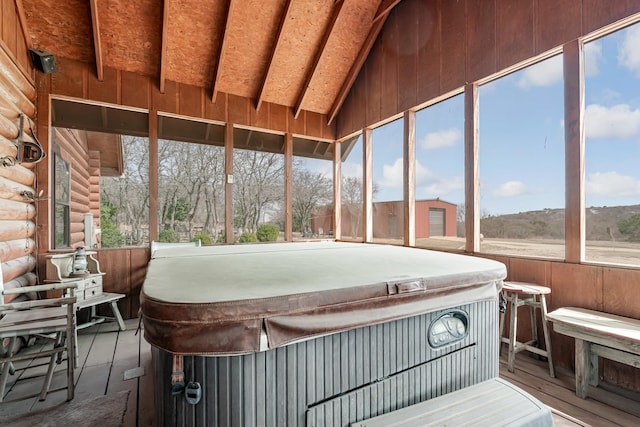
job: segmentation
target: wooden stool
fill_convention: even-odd
[[[550,288],[522,282],[504,282],[502,290],[505,298],[510,307],[510,329],[508,337],[504,337],[505,321],[506,313],[501,313],[500,318],[500,354],[503,342],[509,344],[508,365],[509,373],[514,371],[515,354],[524,350],[543,356],[547,358],[551,377],[555,377],[555,372],[552,358],[551,343],[547,317],[547,311],[545,295],[550,293]],[[519,342],[516,337],[517,329],[517,318],[518,308],[523,305],[530,306],[532,340],[525,342]],[[536,309],[540,309],[545,342],[545,349],[539,348],[537,329]]]

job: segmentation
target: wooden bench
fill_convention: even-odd
[[[475,385],[363,421],[352,423],[350,427],[355,427],[448,426],[472,425],[491,426],[525,426],[536,427],[553,426],[553,421],[551,411],[547,406],[519,388],[499,378],[494,378]]]
[[[547,315],[548,319],[554,323],[554,331],[575,338],[575,361],[576,393],[581,398],[587,398],[589,385],[598,386],[598,356],[636,367],[640,368],[640,320],[586,309],[569,307],[556,310]]]

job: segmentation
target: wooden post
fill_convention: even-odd
[[[285,206],[285,224],[284,237],[285,241],[293,241],[292,230],[292,205],[293,179],[292,175],[293,149],[293,137],[291,133],[286,133],[284,138],[285,138],[284,144],[285,166],[284,198]]]
[[[333,212],[334,216],[333,221],[333,229],[334,237],[337,241],[341,239],[341,219],[342,215],[341,210],[341,167],[342,163],[341,154],[342,149],[340,140],[333,143],[334,150],[333,167],[333,201],[334,207]]]
[[[51,136],[51,103],[49,94],[51,91],[51,75],[46,75],[36,72],[37,104],[38,117],[37,124],[37,135],[43,149],[48,155],[44,160],[36,164],[35,170],[37,186],[36,191],[44,190],[44,195],[36,200],[37,208],[37,228],[36,232],[39,252],[44,253],[48,252],[51,248],[51,229],[49,225],[52,224],[53,218],[52,209],[53,187],[54,183],[52,181],[53,176],[52,169],[53,156]],[[45,271],[45,259],[42,256],[38,261],[40,271]]]
[[[404,246],[416,246],[415,220],[415,160],[416,156],[415,147],[415,132],[416,128],[415,117],[415,111],[408,110],[404,114],[404,150],[403,148],[404,189]]]
[[[563,49],[564,81],[565,157],[565,198],[565,261],[573,263],[579,263],[584,259],[585,247],[585,229],[584,188],[584,112],[584,79],[582,45],[577,39],[564,45]]]
[[[233,141],[234,137],[233,132],[233,124],[227,123],[225,127],[225,163],[224,167],[225,171],[225,229],[226,243],[230,244],[234,242],[234,228],[233,189]]]
[[[363,207],[362,225],[361,229],[363,233],[363,238],[364,242],[372,242],[373,238],[373,223],[372,200],[373,193],[372,164],[372,150],[371,146],[372,142],[372,129],[363,129],[363,195],[362,199]]]
[[[157,241],[159,232],[158,209],[158,199],[159,187],[158,173],[159,169],[158,148],[158,116],[156,110],[149,110],[148,121],[149,127],[148,131],[149,155],[149,241]]]
[[[479,178],[478,155],[479,142],[478,121],[478,88],[476,84],[470,83],[465,85],[464,93],[465,95],[465,140],[465,222],[466,238],[465,251],[474,253],[480,250]]]

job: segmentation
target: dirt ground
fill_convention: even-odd
[[[484,253],[535,258],[564,259],[565,254],[564,240],[526,240],[504,239],[483,239],[480,250]],[[640,266],[640,244],[627,242],[593,241],[587,241],[585,249],[585,262],[592,262]],[[418,239],[416,246],[428,247],[436,249],[464,249],[464,238],[430,238],[428,239]]]

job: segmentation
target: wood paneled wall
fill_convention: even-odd
[[[640,2],[623,0],[482,0],[429,0],[403,0],[393,10],[337,117],[338,137],[349,135],[421,105],[434,101],[452,92],[466,88],[466,97],[474,96],[474,83],[549,51],[566,45],[574,46],[577,39],[640,11]],[[475,253],[475,255],[494,258],[506,264],[510,280],[533,282],[550,287],[549,310],[569,305],[583,307],[640,319],[640,269],[581,264],[576,256],[568,254],[567,261],[550,261],[501,256],[497,257]],[[634,368],[601,359],[601,373],[606,381],[640,392],[640,377]],[[557,366],[574,370],[574,339],[553,333],[553,353]],[[469,254],[478,251],[480,243],[470,237],[478,227],[469,223],[467,247]],[[518,331],[525,335],[530,328],[524,315]],[[579,244],[579,235],[574,233],[566,248],[572,248]],[[473,177],[475,161],[466,162],[467,175]],[[474,116],[475,103],[469,101],[466,116]],[[469,189],[478,184],[476,177],[466,182]],[[472,149],[466,155],[472,160],[475,155]],[[573,191],[572,200],[580,197]],[[572,219],[571,224],[578,225],[579,221]],[[474,203],[467,203],[469,209]]]
[[[31,131],[28,123],[35,118],[35,101],[36,93],[29,63],[25,40],[13,2],[3,2],[0,11],[1,30],[0,37],[0,261],[4,288],[13,288],[37,284],[36,276],[33,272],[36,262],[35,255],[36,247],[34,238],[36,227],[36,212],[34,201],[36,197],[34,164],[11,165],[11,159],[15,159],[17,152],[15,142],[19,135],[20,113],[25,115],[24,126],[25,138],[29,139]],[[13,299],[8,295],[6,301]]]
[[[640,2],[625,0],[460,0],[403,0],[392,11],[362,70],[345,101],[337,117],[337,133],[339,138],[353,133],[441,96],[499,72],[640,11]]]
[[[504,256],[494,256],[483,254],[475,255],[494,259],[507,265],[508,280],[536,283],[551,288],[551,294],[547,296],[548,311],[563,307],[581,307],[620,315],[640,319],[640,294],[637,289],[640,284],[640,269],[568,263],[560,261],[539,260]],[[601,359],[600,375],[609,383],[616,384],[640,392],[640,377],[636,368]],[[557,367],[574,370],[574,339],[563,335],[552,332],[552,353]],[[521,308],[521,315],[518,320],[519,336],[525,338],[530,335],[530,322],[525,308]],[[539,328],[539,342],[544,342],[541,328]]]
[[[219,92],[215,103],[211,101],[211,94],[204,88],[166,81],[164,94],[160,92],[156,81],[151,77],[105,68],[104,81],[99,81],[95,74],[94,65],[77,62],[63,58],[56,58],[58,72],[45,77],[50,85],[49,94],[72,97],[80,99],[183,115],[189,117],[213,120],[283,132],[287,132],[330,140],[335,139],[335,124],[328,125],[328,116],[303,110],[296,120],[292,108],[263,101],[260,110],[256,110],[255,103],[251,99]]]

